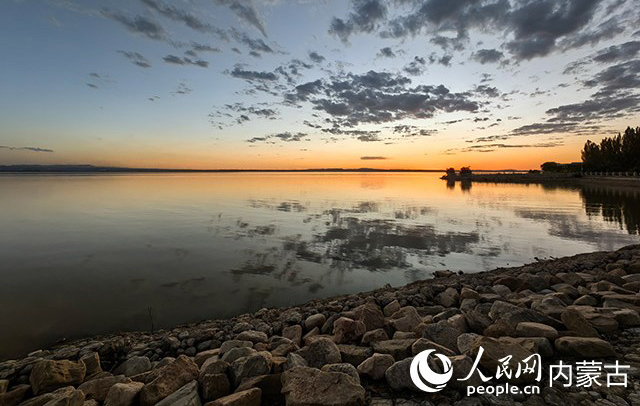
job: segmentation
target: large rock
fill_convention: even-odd
[[[237,347],[230,349],[222,355],[221,360],[226,362],[231,363],[240,358],[248,356],[256,353],[257,351],[255,349],[248,347]]]
[[[85,378],[93,376],[102,372],[101,364],[99,354],[95,352],[93,352],[83,356],[80,360],[85,364],[86,371]]]
[[[426,326],[423,332],[423,337],[448,348],[452,351],[457,351],[457,337],[467,332],[464,329],[453,327],[448,321],[444,320],[434,324],[430,324]]]
[[[231,365],[231,375],[236,386],[240,384],[243,379],[263,375],[270,373],[272,365],[271,355],[267,352],[261,352],[256,354],[241,358],[235,361]]]
[[[297,352],[298,355],[302,356],[310,367],[319,368],[326,364],[331,364],[340,363],[342,360],[339,348],[334,342],[327,338],[319,338]]]
[[[50,406],[83,406],[85,399],[85,395],[81,390],[77,390],[71,386],[60,388],[50,393],[46,393],[28,400],[20,405],[29,406],[41,406],[45,405]]]
[[[335,341],[338,343],[346,343],[359,341],[360,339],[366,331],[366,327],[364,322],[360,320],[353,320],[349,318],[345,317],[341,317],[334,322],[334,329]]]
[[[309,316],[304,322],[306,331],[310,331],[317,327],[317,328],[321,328],[324,324],[326,322],[326,318],[323,314],[319,313],[318,314],[314,314]]]
[[[384,378],[386,370],[393,365],[395,361],[393,357],[388,354],[384,354],[374,353],[373,355],[365,360],[357,367],[357,371],[362,374],[370,377],[375,380],[379,380]]]
[[[384,327],[384,315],[381,309],[376,303],[370,301],[354,309],[355,316],[357,320],[361,320],[365,325],[366,331],[369,331]]]
[[[239,340],[235,339],[237,340],[228,340],[222,343],[219,349],[219,355],[221,356],[223,355],[234,348],[243,348],[247,347],[250,348],[253,346],[253,342],[246,340]]]
[[[370,347],[364,347],[352,345],[340,344],[342,345],[338,345],[342,360],[342,362],[351,364],[356,367],[363,361],[367,358],[372,355],[373,351]]]
[[[497,371],[498,367],[503,364],[502,360],[507,356],[511,356],[508,362],[509,368],[514,371],[517,370],[518,364],[532,355],[532,353],[516,343],[506,343],[493,338],[480,336],[474,343],[469,352],[470,356],[475,359],[482,348],[483,352],[480,361],[480,365],[486,370],[493,374]],[[524,376],[521,378],[529,378]]]
[[[389,337],[385,330],[380,328],[373,330],[369,331],[364,334],[361,341],[363,345],[368,345],[375,342],[379,341],[388,340]]]
[[[206,374],[200,377],[199,378],[201,397],[202,395],[202,401],[207,402],[212,401],[227,395],[231,392],[231,385],[226,373],[217,373],[215,374]]]
[[[190,382],[197,379],[199,371],[196,364],[189,358],[181,354],[174,362],[164,367],[158,377],[143,387],[140,393],[140,402],[141,406],[152,406]]]
[[[31,390],[31,385],[19,385],[13,388],[5,393],[0,393],[0,405],[5,406],[15,406],[21,403],[26,396]]]
[[[138,402],[139,393],[145,384],[138,382],[131,382],[129,383],[117,383],[110,388],[107,394],[104,402],[104,406],[132,406]]]
[[[453,356],[457,354],[450,349],[434,342],[425,338],[420,338],[413,343],[411,349],[414,356],[425,350],[432,349],[436,350],[436,352],[449,356]]]
[[[413,383],[410,373],[410,367],[414,357],[410,357],[396,362],[389,367],[385,372],[385,377],[390,387],[397,391],[408,389],[415,391],[420,391]]]
[[[156,404],[156,406],[201,406],[201,403],[198,392],[198,384],[195,380],[189,383],[188,383],[179,389]]]
[[[558,336],[558,331],[554,328],[541,323],[527,322],[520,322],[516,327],[515,331],[517,336],[522,337],[544,337],[551,340],[555,340]]]
[[[71,386],[79,384],[84,380],[86,372],[86,366],[82,361],[75,362],[64,360],[59,361],[49,360],[43,360],[36,363],[31,372],[29,379],[34,394],[37,395],[55,390],[62,387]]]
[[[258,388],[253,388],[248,390],[237,392],[208,403],[204,406],[260,406],[261,404],[262,391]]]
[[[230,365],[230,364],[225,361],[213,359],[208,359],[210,360],[205,361],[200,368],[199,373],[199,379],[207,374],[219,374],[226,373]]]
[[[561,337],[556,340],[555,343],[556,350],[563,355],[585,358],[598,358],[611,357],[615,356],[615,351],[613,347],[610,343],[599,338],[587,337]]]
[[[450,308],[455,306],[459,303],[460,296],[456,289],[449,287],[442,292],[437,295],[435,299],[435,302],[440,304],[446,308]]]
[[[500,320],[515,327],[519,322],[535,322],[550,325],[556,328],[561,324],[554,319],[539,312],[530,309],[519,307],[503,301],[494,301],[488,315],[493,321]]]
[[[397,340],[389,340],[381,341],[373,343],[373,348],[375,352],[384,354],[388,354],[392,356],[397,361],[411,356],[412,353],[411,348],[416,339],[399,339]]]
[[[365,390],[353,378],[346,374],[339,372],[325,372],[311,368],[299,367],[288,370],[282,374],[282,391],[285,396],[287,406],[361,406],[365,404]]]
[[[128,383],[132,381],[122,375],[117,376],[108,376],[101,378],[95,379],[85,382],[78,387],[78,389],[82,390],[85,395],[86,399],[94,399],[100,402],[104,401],[111,387],[119,383]]]
[[[249,341],[253,343],[265,343],[268,341],[268,337],[266,333],[259,331],[252,330],[248,330],[240,333],[236,338],[236,340],[245,341]]]
[[[406,306],[394,313],[389,321],[392,327],[397,331],[402,331],[409,332],[416,331],[417,327],[423,322],[415,307],[411,306]]]
[[[338,364],[329,364],[325,365],[320,369],[324,372],[338,372],[343,373],[348,375],[352,378],[360,385],[360,378],[358,372],[355,367],[351,364],[347,363],[340,363]]]
[[[598,333],[596,330],[587,320],[582,314],[573,308],[568,308],[561,314],[561,319],[564,324],[571,334],[583,337],[599,337]]]
[[[145,356],[135,356],[128,359],[118,366],[113,372],[113,373],[117,375],[121,374],[129,377],[143,373],[151,370],[152,366],[149,358]]]

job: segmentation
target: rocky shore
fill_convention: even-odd
[[[345,405],[407,406],[416,405],[640,405],[640,244],[611,252],[597,252],[482,273],[458,275],[447,271],[436,272],[433,278],[397,288],[388,287],[364,293],[312,301],[294,308],[264,309],[230,319],[209,321],[158,332],[125,333],[76,341],[50,349],[33,352],[23,359],[0,362],[0,406],[150,406],[287,405],[296,406]],[[578,363],[584,360],[624,365],[628,385],[608,385],[604,375],[590,385],[566,384],[550,375],[549,364]],[[453,375],[444,388],[431,394],[417,388],[409,375],[413,357],[427,350],[434,350],[449,362]],[[538,353],[542,362],[541,376],[499,373],[533,358]],[[508,384],[517,389],[507,394],[468,394],[469,387]],[[443,376],[447,362],[429,359],[429,367]],[[536,394],[515,393],[526,386],[539,388]]]

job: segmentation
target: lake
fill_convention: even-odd
[[[159,329],[204,319],[226,317],[267,307],[296,304],[313,298],[369,290],[388,284],[396,286],[429,277],[435,269],[475,272],[501,267],[596,250],[609,250],[640,241],[640,190],[632,188],[498,184],[449,185],[436,173],[207,173],[191,174],[0,175],[0,319],[0,360],[47,346],[60,339],[125,330],[149,330],[152,323]]]

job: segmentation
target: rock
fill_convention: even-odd
[[[508,345],[515,344],[521,346],[526,350],[530,352],[536,354],[540,354],[544,358],[549,358],[554,355],[554,351],[553,347],[551,343],[547,338],[541,337],[522,337],[518,338],[510,337],[501,337],[497,340]]]
[[[272,366],[271,355],[267,352],[261,352],[256,354],[241,358],[235,361],[231,365],[231,375],[235,385],[239,385],[243,379],[262,375],[269,374]]]
[[[411,357],[396,362],[386,370],[385,375],[387,382],[391,388],[397,391],[408,389],[420,392],[420,391],[413,383],[410,374],[410,367],[413,357]]]
[[[388,340],[389,338],[385,330],[381,328],[369,331],[364,334],[361,341],[363,345],[368,345],[374,342]]]
[[[306,331],[310,331],[315,328],[321,328],[326,321],[326,317],[322,314],[318,313],[320,314],[315,314],[308,317],[305,321],[305,327]]]
[[[188,383],[179,389],[156,404],[156,406],[201,406],[201,403],[198,392],[198,384],[195,380],[189,383]]]
[[[402,308],[396,312],[391,316],[390,323],[393,328],[398,331],[406,331],[408,332],[415,331],[418,325],[422,324],[422,320],[416,309],[412,306],[407,306]]]
[[[589,306],[571,306],[570,308],[577,310],[589,324],[599,332],[604,333],[611,333],[617,331],[619,327],[619,324],[612,313],[602,309]]]
[[[231,363],[240,358],[248,356],[256,353],[257,351],[252,348],[248,347],[235,347],[237,348],[232,348],[226,352],[222,355],[221,360],[226,362]]]
[[[253,388],[248,390],[237,392],[227,396],[218,399],[212,402],[206,403],[205,406],[260,406],[261,404],[262,391],[258,388]]]
[[[628,327],[632,327],[640,325],[640,315],[637,311],[630,309],[616,309],[612,311],[612,315],[618,323],[620,325]],[[605,308],[606,306],[606,300],[605,302]]]
[[[455,306],[459,303],[460,296],[455,288],[449,287],[442,292],[437,295],[435,299],[435,302],[440,304],[446,308],[450,308]]]
[[[60,388],[50,393],[48,393],[35,397],[24,402],[20,405],[29,406],[41,406],[45,405],[50,406],[83,406],[85,399],[85,395],[81,390],[77,390],[72,386],[68,386],[66,387]]]
[[[373,355],[365,360],[357,367],[357,371],[362,374],[370,377],[375,380],[379,380],[384,378],[386,370],[395,363],[394,357],[388,354],[384,354],[374,353]]]
[[[235,392],[240,392],[254,388],[258,388],[261,390],[263,399],[274,404],[284,404],[284,397],[281,393],[282,389],[281,376],[280,372],[275,374],[263,375],[261,376],[245,379],[237,389]]]
[[[480,365],[491,372],[496,371],[499,365],[502,365],[501,359],[507,356],[512,356],[508,363],[509,367],[513,370],[517,370],[517,365],[533,354],[517,344],[505,343],[493,338],[480,336],[474,343],[468,354],[474,359],[482,347],[483,353],[480,359]]]
[[[110,388],[107,394],[104,402],[104,406],[132,406],[137,404],[139,393],[145,384],[138,382],[130,382],[128,383],[117,383]]]
[[[342,344],[338,346],[341,356],[342,362],[351,364],[355,367],[367,358],[372,355],[373,352],[371,348],[367,347],[361,347],[353,345],[348,345]]]
[[[516,327],[515,331],[517,336],[522,337],[544,337],[550,340],[555,340],[558,336],[558,332],[554,327],[548,326],[544,324],[531,322],[520,322]]]
[[[95,352],[93,352],[81,357],[80,361],[84,363],[86,370],[85,374],[85,378],[90,377],[99,373],[102,371],[99,354]]]
[[[559,323],[553,319],[545,315],[533,310],[516,306],[503,301],[494,301],[488,315],[493,321],[500,320],[514,327],[520,322],[538,322],[556,327]]]
[[[411,356],[411,348],[413,344],[416,340],[412,339],[406,339],[404,340],[388,340],[376,342],[373,343],[373,348],[375,352],[383,354],[388,354],[392,356],[395,360],[401,360],[410,356]]]
[[[470,386],[478,386],[483,384],[483,383],[478,374],[474,373],[469,379],[465,380],[472,370],[474,361],[468,355],[457,355],[449,357],[452,367],[453,374],[450,381],[446,384],[449,387],[460,389],[464,389]]]
[[[599,337],[597,332],[580,312],[572,308],[568,308],[561,314],[561,319],[566,327],[572,334],[583,337]]]
[[[626,270],[628,274],[640,274],[640,261],[636,261],[631,263],[627,266]]]
[[[246,348],[244,347],[252,348],[253,344],[253,342],[246,340],[228,340],[224,342],[220,345],[219,351],[219,355],[221,356],[233,349],[236,348]]]
[[[436,343],[444,346],[455,352],[457,349],[457,337],[467,331],[454,328],[446,321],[441,321],[435,324],[430,324],[426,326],[423,332],[423,336]]]
[[[438,271],[434,271],[433,274],[435,278],[448,278],[454,275],[455,273],[449,270],[436,270]]]
[[[200,385],[200,392],[202,397],[202,401],[207,402],[212,401],[227,395],[231,392],[231,384],[226,374],[222,373],[210,373],[199,377],[198,381]]]
[[[595,306],[598,304],[598,300],[592,296],[590,295],[583,295],[577,299],[572,303],[575,305],[580,305]]]
[[[31,390],[31,385],[19,385],[14,387],[11,391],[7,391],[6,393],[0,393],[0,405],[5,406],[15,406],[21,403],[26,396]]]
[[[173,363],[164,367],[159,376],[144,386],[140,393],[140,402],[141,406],[152,406],[190,382],[198,378],[199,371],[196,364],[189,358],[181,354]]]
[[[266,333],[259,331],[252,330],[248,330],[242,332],[236,336],[236,340],[245,341],[249,341],[253,343],[253,344],[258,343],[265,343],[268,341],[268,337]]]
[[[112,386],[118,383],[127,383],[131,381],[130,379],[126,378],[122,375],[117,376],[109,376],[97,379],[95,379],[85,382],[78,387],[78,389],[82,390],[87,400],[88,399],[94,399],[100,402],[104,402],[108,392]]]
[[[214,357],[216,357],[216,361],[218,359],[219,353],[219,349],[210,349],[212,350],[207,350],[200,352],[194,357],[194,361],[199,368],[208,360]]]
[[[297,367],[284,372],[282,376],[282,391],[285,396],[287,406],[308,406],[315,405],[338,406],[363,406],[365,403],[365,390],[352,378],[346,374],[338,372],[326,372],[311,368]]]
[[[469,328],[476,333],[481,334],[492,324],[492,320],[487,315],[480,312],[476,310],[471,310],[464,313],[465,319]]]
[[[458,351],[462,354],[468,353],[471,349],[476,339],[480,337],[480,335],[473,333],[467,333],[459,335],[456,341]]]
[[[289,326],[284,328],[282,332],[282,336],[289,339],[297,345],[299,346],[301,344],[302,334],[302,327],[299,325],[292,325],[294,326]]]
[[[0,395],[4,394],[7,392],[9,385],[9,381],[6,379],[0,379]]]
[[[88,400],[86,400],[83,402],[83,406],[100,406],[100,405],[96,400],[92,399]]]
[[[356,321],[346,317],[341,317],[334,322],[334,329],[335,339],[337,343],[345,343],[358,341],[362,337],[366,330],[364,322],[360,320]]]
[[[302,356],[310,367],[319,368],[326,364],[331,364],[340,363],[342,360],[339,348],[337,346],[334,342],[326,338],[319,338],[309,345],[296,352],[298,355]]]
[[[423,338],[418,339],[412,344],[411,351],[414,356],[425,350],[432,349],[436,350],[436,352],[449,356],[457,355],[456,353],[448,348],[438,344],[430,340]]]
[[[383,310],[384,316],[389,317],[390,317],[396,312],[401,309],[401,305],[400,304],[397,300],[393,300],[393,301],[386,305]]]
[[[286,370],[297,367],[307,367],[308,365],[306,361],[303,357],[298,354],[294,353],[289,353],[287,356],[286,361],[283,367],[283,370],[287,371]]]
[[[199,372],[199,379],[207,374],[222,374],[226,373],[230,365],[228,362],[220,360],[210,358],[201,365]]]
[[[561,300],[554,296],[546,296],[539,302],[534,302],[530,308],[551,317],[559,318],[563,311],[565,310],[566,304]]]
[[[351,364],[347,363],[340,363],[338,364],[328,364],[324,366],[320,369],[325,372],[337,372],[346,374],[353,378],[360,385],[360,378],[358,372],[355,367]]]
[[[41,360],[36,363],[31,372],[29,379],[34,395],[38,395],[46,392],[50,392],[56,389],[67,386],[80,384],[84,380],[86,372],[86,366],[82,361],[75,362],[64,360],[60,361],[46,360]]]
[[[121,374],[129,377],[143,373],[153,369],[149,358],[145,356],[135,356],[128,359],[118,366],[113,372],[117,375]]]
[[[479,300],[480,297],[477,291],[467,287],[463,287],[460,292],[459,298],[461,301],[466,299]]]
[[[359,320],[363,322],[365,326],[365,331],[369,331],[384,327],[383,326],[385,321],[383,312],[377,304],[373,302],[369,301],[363,305],[357,307],[354,311],[356,320]],[[335,329],[335,323],[334,326]]]
[[[555,347],[558,352],[563,355],[580,357],[585,358],[602,358],[615,356],[615,351],[613,347],[610,343],[599,338],[587,337],[560,337],[555,342]]]

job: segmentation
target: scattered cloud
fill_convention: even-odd
[[[126,58],[131,62],[136,65],[143,68],[149,68],[152,66],[151,64],[144,56],[137,52],[118,50],[120,51],[116,51]]]
[[[166,40],[167,36],[165,29],[161,25],[147,17],[141,16],[130,17],[120,12],[106,9],[102,11],[102,15],[107,18],[117,22],[124,26],[129,31],[144,36],[150,39],[162,41]]]
[[[170,54],[162,58],[166,63],[178,65],[192,65],[205,68],[209,67],[209,62],[202,60],[193,60],[189,58],[185,57],[180,57]]]
[[[360,159],[363,160],[386,160],[390,158],[383,156],[382,156],[361,156]]]
[[[37,152],[52,153],[55,151],[54,150],[46,148],[34,147],[18,147],[6,146],[0,145],[0,149],[14,151],[22,151]]]

